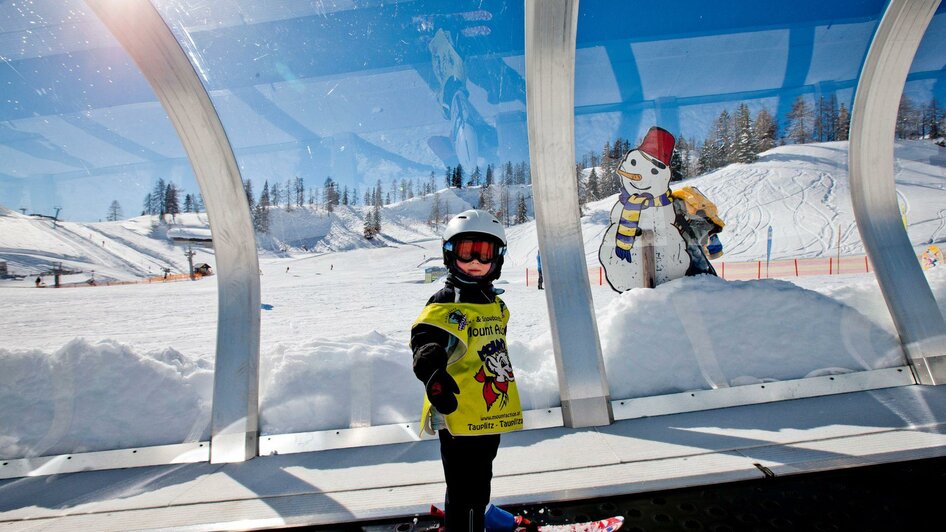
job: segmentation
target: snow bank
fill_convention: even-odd
[[[843,302],[780,280],[729,282],[710,276],[676,280],[652,290],[636,289],[619,296],[599,313],[598,322],[612,398],[628,398],[899,366],[906,363],[895,336]],[[376,333],[315,342],[296,347],[282,344],[264,357],[262,374],[269,376],[262,389],[261,418],[267,434],[411,421],[418,415],[422,398],[420,386],[414,379],[409,366],[410,354],[402,339]],[[510,341],[510,349],[525,409],[559,406],[560,401],[550,335],[547,326],[534,341]]]
[[[892,367],[905,364],[895,335],[839,299],[873,310],[882,299],[868,276],[827,289],[835,298],[780,280],[728,282],[711,276],[679,279],[651,290],[636,289],[615,297],[598,312],[598,322],[612,398],[618,399]],[[212,365],[200,359],[194,360],[173,349],[142,354],[114,341],[89,342],[77,338],[56,352],[0,350],[0,427],[0,455],[7,458],[192,441],[208,437]],[[365,333],[301,342],[291,337],[261,353],[260,418],[264,435],[417,421],[422,400],[422,388],[413,376],[405,333],[384,334],[374,330]],[[534,339],[510,341],[510,350],[525,409],[559,406],[557,379],[548,325],[533,329]],[[930,272],[936,294],[946,302],[946,271]],[[517,301],[509,298],[510,307],[515,314]]]
[[[411,356],[402,338],[392,338],[374,331],[365,334],[311,342],[298,346],[279,344],[272,351],[261,356],[261,421],[264,433],[271,434],[395,423],[419,417],[420,387],[410,367]]]
[[[93,343],[76,338],[52,354],[36,350],[19,351],[0,348],[0,428],[0,457],[5,459],[184,442],[209,438],[210,398],[213,374],[206,363],[192,361],[173,349],[144,354],[135,353],[129,346],[106,340]]]

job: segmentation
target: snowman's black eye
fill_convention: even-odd
[[[659,173],[658,169],[652,167],[651,172],[653,175],[657,175]]]
[[[636,166],[637,162],[636,163],[636,159],[631,159],[630,162],[633,165],[631,166]]]

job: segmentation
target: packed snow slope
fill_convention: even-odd
[[[7,261],[9,273],[30,276],[49,273],[57,266],[68,272],[80,272],[85,280],[93,276],[99,281],[135,279],[163,275],[163,268],[169,269],[171,273],[188,273],[186,246],[176,245],[166,236],[171,228],[181,232],[207,230],[206,214],[178,214],[171,223],[159,223],[157,217],[142,217],[112,222],[78,223],[24,215],[4,208],[0,212],[0,260]],[[194,263],[212,263],[212,253],[195,248]]]
[[[847,171],[847,142],[781,146],[764,153],[752,164],[733,164],[709,174],[672,184],[672,188],[695,186],[718,205],[720,214],[727,226],[721,235],[727,261],[757,260],[766,258],[768,227],[773,229],[771,260],[859,254],[865,253],[853,217]],[[145,216],[115,222],[73,223],[26,216],[0,207],[0,257],[15,274],[30,275],[51,271],[58,262],[67,270],[95,273],[97,279],[131,279],[159,275],[165,267],[178,274],[187,272],[186,248],[168,240],[168,231],[207,230],[206,214],[182,214],[159,224],[157,217]],[[369,208],[362,206],[338,206],[332,214],[313,206],[271,209],[269,233],[256,237],[262,253],[284,256],[406,245],[418,241],[438,238],[439,225],[429,223],[435,196],[425,195],[382,207],[382,235],[370,241],[363,238],[364,221]],[[925,141],[902,141],[897,144],[895,176],[898,197],[908,225],[909,237],[918,250],[946,239],[946,149]],[[588,265],[597,265],[597,249],[608,222],[608,213],[615,196],[588,204],[582,222]],[[509,261],[518,266],[533,264],[537,247],[534,222],[510,227],[510,239],[534,244],[510,247]],[[440,190],[441,223],[451,215],[478,204],[480,188]],[[508,193],[508,209],[514,213],[517,194],[526,196],[528,216],[533,216],[530,186],[511,186]],[[212,251],[199,249],[195,261],[213,264]],[[500,205],[500,187],[493,187],[493,202]]]
[[[213,277],[198,281],[58,290],[29,288],[29,280],[0,282],[0,298],[8,304],[0,323],[0,457],[11,458],[208,439],[216,327],[216,285]],[[438,228],[426,224],[431,205],[429,196],[387,206],[382,214],[386,235],[370,242],[360,238],[362,207],[328,213],[305,209],[272,213],[273,239],[261,256],[262,309],[261,313],[260,416],[264,435],[415,421],[423,391],[412,373],[408,340],[411,323],[438,284],[423,283],[423,267],[440,263]],[[619,399],[898,366],[905,364],[892,323],[872,275],[844,275],[793,280],[727,281],[713,277],[684,278],[650,289],[637,289],[621,294],[593,284],[592,293],[611,396]],[[776,148],[751,165],[734,165],[691,181],[718,204],[728,225],[721,238],[732,256],[758,258],[753,233],[775,226],[774,247],[784,254],[817,253],[838,237],[827,226],[842,225],[846,216],[843,144]],[[533,267],[536,243],[534,222],[509,227],[510,250],[499,287],[513,314],[507,338],[525,409],[542,408],[560,404],[545,294],[526,282],[525,267]],[[940,153],[916,142],[899,146],[915,157],[898,168],[898,187],[907,209],[911,238],[918,247],[940,239],[939,215],[944,165],[935,162]],[[594,257],[614,198],[591,204],[582,220],[588,255]],[[454,213],[475,203],[478,190],[443,190],[444,212]],[[938,267],[926,272],[938,302],[946,302],[946,269]],[[129,230],[123,234],[138,249],[164,249],[165,241]],[[5,210],[0,235],[7,250],[9,220],[28,222]],[[112,223],[136,223],[140,231],[152,231],[150,220]],[[41,242],[55,230],[48,227],[33,234]],[[72,253],[90,261],[91,250]],[[154,241],[155,248],[148,248],[136,238]]]

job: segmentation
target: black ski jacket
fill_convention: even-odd
[[[413,370],[417,379],[426,384],[436,369],[446,368],[448,357],[447,350],[452,338],[449,333],[439,328],[426,324],[417,324],[412,328],[410,344],[413,354]],[[471,284],[460,282],[451,274],[446,279],[444,288],[438,291],[428,300],[427,304],[455,302],[461,303],[488,304],[493,302],[498,292],[493,287],[491,282]]]

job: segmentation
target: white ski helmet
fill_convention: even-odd
[[[460,213],[449,221],[443,233],[442,244],[444,263],[457,281],[468,284],[486,281],[492,281],[499,278],[504,260],[504,256],[507,241],[503,225],[489,212],[481,210],[472,209]],[[480,279],[472,279],[456,266],[457,261],[451,245],[447,245],[459,236],[474,238],[496,239],[501,245],[497,258],[491,263],[490,271]]]
[[[503,226],[495,216],[484,210],[471,209],[458,214],[448,222],[443,235],[443,242],[446,243],[459,234],[478,233],[483,234],[497,238],[501,242],[503,246],[507,245],[506,235]]]

